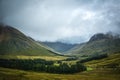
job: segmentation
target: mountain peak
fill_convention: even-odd
[[[0,24],[0,42],[6,40],[10,40],[8,39],[15,38],[26,37],[23,33],[16,29],[10,26],[6,25],[4,25]]]
[[[108,39],[110,38],[106,35],[102,33],[98,33],[94,35],[90,38],[89,42],[99,40],[104,39]]]
[[[54,52],[50,50],[49,50],[46,48],[42,46],[41,45],[41,44],[28,37],[18,30],[10,26],[4,25],[0,25],[0,55],[35,55],[48,56],[52,56],[59,55]]]
[[[104,34],[102,33],[98,33],[94,35],[90,38],[89,42],[101,40],[106,39],[116,39],[120,38],[120,35],[112,33],[108,33]]]
[[[10,26],[6,25],[0,25],[0,34],[5,33],[21,33],[22,34],[20,31]]]

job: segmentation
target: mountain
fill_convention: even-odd
[[[108,36],[109,35],[104,35],[103,33],[99,33],[94,35],[90,38],[89,42],[100,40],[105,39],[111,39],[112,37],[112,35]]]
[[[48,49],[47,49],[39,43],[32,39],[33,38],[28,37],[18,30],[10,26],[0,25],[0,55],[35,55],[48,56],[52,56],[59,55],[54,52]]]
[[[65,54],[72,54],[72,55],[77,52],[79,52],[79,50],[87,43],[80,43],[82,44],[78,44],[72,48],[65,52]]]
[[[109,34],[98,33],[98,34],[93,35],[88,42],[84,43],[85,44],[80,44],[76,46],[67,52],[68,54],[75,55],[84,56],[95,55],[104,54],[108,54],[113,53],[120,52],[120,39],[119,35],[115,35]]]
[[[54,50],[58,52],[63,53],[69,50],[75,46],[77,44],[71,44],[59,42],[40,42],[42,43],[46,46],[53,49]]]

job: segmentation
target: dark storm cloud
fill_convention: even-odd
[[[0,2],[1,6],[0,16],[2,16],[4,17],[3,22],[7,24],[15,27],[19,29],[25,33],[26,34],[36,39],[36,40],[49,41],[55,41],[60,40],[66,42],[72,43],[79,42],[83,42],[88,40],[93,34],[102,32],[105,33],[111,31],[115,33],[119,33],[120,35],[120,15],[119,17],[120,11],[120,0],[1,0]]]

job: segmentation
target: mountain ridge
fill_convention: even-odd
[[[10,26],[5,25],[7,26],[0,25],[0,55],[37,55],[46,56],[44,55],[48,56],[52,56],[57,55],[56,53],[50,50],[45,48],[46,47],[44,47],[40,45],[42,44],[38,43],[32,39],[28,37],[18,30]]]
[[[64,52],[65,52],[77,45],[78,44],[71,44],[60,42],[40,42],[44,44],[42,45],[44,45],[51,48],[56,51],[60,53],[64,54]]]
[[[120,52],[120,37],[118,36],[114,36],[110,34],[105,34],[99,33],[94,35],[93,35],[88,42],[84,43],[84,45],[79,44],[77,48],[76,46],[76,49],[72,49],[69,51],[68,52],[69,55],[87,55],[85,56],[89,55],[87,56],[92,55],[105,54],[109,54],[113,53]]]

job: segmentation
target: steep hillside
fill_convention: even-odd
[[[99,33],[101,34],[96,34],[93,36],[92,36],[90,40],[82,45],[81,44],[74,49],[70,50],[69,53],[69,54],[82,56],[85,55],[85,56],[90,55],[106,54],[114,53],[119,52],[120,52],[120,40],[119,36],[113,36],[110,34],[105,34]]]
[[[116,68],[120,70],[120,53],[114,53],[116,54],[112,54],[105,58],[97,60],[93,60],[85,63],[85,65],[90,67],[97,68]]]
[[[57,55],[57,54],[53,52],[50,50],[49,50],[42,46],[40,45],[42,44],[38,43],[32,39],[24,35],[23,33],[16,29],[12,27],[8,26],[0,25],[0,55],[35,55],[48,56],[52,56]]]

